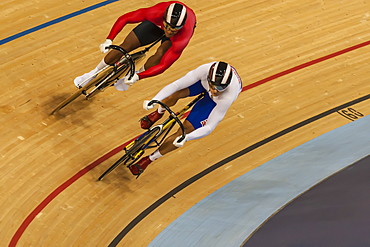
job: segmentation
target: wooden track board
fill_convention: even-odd
[[[6,245],[15,240],[21,246],[106,246],[133,220],[157,200],[177,186],[220,161],[287,128],[319,114],[369,94],[368,71],[369,33],[369,2],[357,0],[326,1],[289,0],[215,1],[189,1],[183,1],[196,12],[198,22],[194,36],[178,61],[162,75],[140,81],[126,92],[120,92],[110,89],[91,100],[78,99],[54,116],[48,115],[56,105],[75,90],[73,83],[74,78],[92,69],[103,57],[98,48],[105,38],[115,20],[125,12],[153,5],[159,1],[117,1],[22,36],[0,45],[1,64],[0,121],[1,146],[0,151],[1,166],[0,193],[0,243]],[[212,134],[202,139],[189,142],[176,152],[169,154],[152,164],[138,180],[121,166],[100,183],[96,178],[121,155],[117,154],[101,162],[100,158],[142,132],[137,121],[148,112],[141,108],[143,100],[150,99],[164,86],[201,64],[216,60],[225,60],[237,69],[246,87],[262,80],[261,84],[242,92],[223,120]],[[166,201],[135,225],[120,242],[119,246],[145,246],[170,223],[193,205],[220,187],[271,159],[311,139],[352,121],[335,112],[270,141],[231,161],[191,184]],[[5,0],[0,3],[2,20],[0,40],[98,3],[94,1],[25,1]],[[365,116],[369,114],[368,100],[349,106]],[[118,44],[135,25],[128,25],[114,41]],[[91,163],[97,166],[89,170]],[[328,59],[316,60],[330,55]],[[359,44],[363,45],[346,51]]]

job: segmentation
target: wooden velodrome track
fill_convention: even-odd
[[[70,16],[66,16],[102,2],[100,1],[44,1],[6,0],[0,2],[1,25],[0,40],[1,71],[0,124],[1,143],[0,154],[0,246],[106,246],[141,213],[170,191],[212,165],[273,135],[324,112],[334,109],[333,112],[268,141],[198,179],[164,202],[134,225],[119,242],[119,246],[146,246],[169,224],[196,203],[229,182],[277,156],[320,135],[351,122],[341,114],[351,109],[366,116],[370,111],[366,100],[359,100],[348,105],[344,104],[368,95],[370,87],[369,80],[370,2],[359,0],[330,1],[326,0],[299,0],[205,1],[183,0],[196,13],[198,22],[194,36],[179,60],[163,74],[140,81],[125,92],[119,92],[111,88],[89,101],[80,98],[54,116],[49,115],[55,106],[74,91],[73,79],[95,67],[103,56],[98,49],[115,21],[121,14],[142,7],[152,6],[160,1],[112,1],[102,6]],[[141,133],[137,120],[147,113],[142,107],[142,101],[155,95],[161,88],[199,65],[214,60],[225,60],[236,68],[243,80],[244,89],[223,120],[212,134],[200,140],[188,142],[185,146],[153,163],[138,180],[126,168],[120,167],[101,182],[96,181],[97,177],[121,155],[111,155],[115,149]],[[128,25],[114,41],[119,44],[134,25]],[[65,16],[53,25],[38,26]],[[35,27],[39,27],[23,35],[13,36]]]

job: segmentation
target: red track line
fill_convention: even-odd
[[[328,55],[305,63],[286,70],[278,73],[269,77],[263,79],[243,87],[242,91],[244,91],[250,89],[267,82],[272,80],[278,78],[296,71],[310,66],[329,59],[343,54],[360,48],[366,46],[370,44],[370,41],[366,41],[357,45],[344,49],[334,53]]]
[[[136,138],[136,137],[114,149],[108,153],[98,159],[78,172],[76,174],[61,185],[45,198],[26,218],[13,236],[9,245],[11,247],[15,247],[20,238],[28,226],[39,213],[57,196],[63,191],[85,174],[92,169],[115,154],[122,150],[124,146]],[[283,76],[307,67],[329,59],[360,48],[369,45],[370,41],[367,41],[351,47],[350,47],[328,55],[305,63],[291,68],[258,81],[243,87],[242,91],[245,91],[265,83],[272,80]]]
[[[135,138],[119,146],[98,159],[78,172],[68,180],[62,184],[44,199],[27,217],[23,222],[14,235],[10,242],[9,246],[14,247],[18,244],[17,243],[25,230],[28,226],[39,213],[58,195],[76,181],[84,175],[95,167],[114,155],[123,149],[130,142]]]

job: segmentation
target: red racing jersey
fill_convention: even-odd
[[[137,23],[145,21],[149,21],[153,23],[159,27],[163,30],[164,29],[163,20],[163,16],[167,7],[173,3],[177,3],[181,4],[186,7],[187,13],[187,17],[185,25],[173,36],[170,38],[172,45],[168,50],[163,56],[158,64],[138,74],[139,78],[141,79],[157,75],[163,73],[167,69],[180,57],[182,52],[185,48],[189,42],[193,34],[196,23],[196,18],[195,14],[192,9],[191,9],[184,4],[178,1],[171,1],[167,2],[162,2],[148,8],[142,8],[125,14],[118,18],[114,24],[107,38],[113,40],[126,24],[131,23]]]

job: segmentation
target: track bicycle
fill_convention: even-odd
[[[169,112],[170,116],[160,124],[153,126],[147,131],[135,139],[123,148],[125,154],[120,158],[110,167],[98,178],[99,181],[103,179],[106,175],[110,173],[121,164],[125,165],[129,168],[131,165],[135,165],[135,163],[144,153],[148,149],[158,147],[161,145],[169,133],[176,123],[179,125],[182,131],[182,136],[179,141],[182,141],[185,136],[185,129],[180,119],[192,106],[202,98],[203,98],[205,93],[203,92],[196,97],[181,110],[175,114],[167,105],[159,101],[155,100],[150,101],[148,105],[151,105],[155,103],[159,104],[166,109],[167,112]],[[138,167],[140,172],[136,178],[140,176],[143,171]]]
[[[154,42],[149,46],[140,51],[136,52],[132,54],[127,53],[124,49],[119,46],[113,45],[109,46],[109,48],[114,49],[120,51],[123,55],[121,59],[117,62],[112,65],[108,65],[90,77],[85,80],[84,82],[92,78],[94,78],[84,86],[80,88],[73,94],[58,105],[51,113],[52,115],[60,110],[77,98],[81,95],[85,95],[85,98],[88,99],[103,91],[107,88],[113,85],[120,77],[128,75],[130,79],[134,75],[135,71],[135,65],[137,64],[145,58],[147,52],[164,37],[161,37]]]

